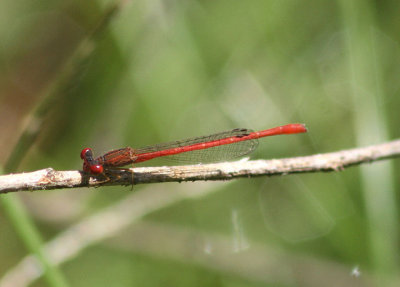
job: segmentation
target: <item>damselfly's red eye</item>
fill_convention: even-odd
[[[95,174],[99,174],[103,173],[104,170],[102,165],[97,164],[95,165],[91,165],[90,167],[90,171],[91,173],[97,175]]]
[[[80,156],[82,160],[83,159],[86,159],[87,155],[88,151],[89,152],[91,153],[91,149],[89,148],[84,148],[81,152]]]

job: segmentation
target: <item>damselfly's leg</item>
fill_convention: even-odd
[[[112,182],[119,180],[122,176],[121,172],[130,172],[132,177],[131,176],[132,184],[132,189],[133,191],[134,179],[134,174],[132,170],[128,168],[114,168],[112,169],[108,169],[99,175],[105,178],[103,179],[105,180],[97,180],[97,177],[95,183],[98,184],[100,184]]]
[[[130,171],[131,173],[132,186],[131,184],[131,192],[133,190],[134,182],[134,174],[133,170],[130,170],[129,168]],[[133,167],[133,162],[132,164],[132,169],[133,169],[134,165]]]
[[[106,182],[111,182],[112,180],[107,174],[103,173],[100,173],[102,174],[96,176],[95,178],[95,182],[93,183],[99,184],[108,183]],[[104,180],[98,180],[97,177],[100,176],[104,177]],[[91,177],[94,177],[92,174]]]

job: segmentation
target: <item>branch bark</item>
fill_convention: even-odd
[[[243,160],[231,162],[197,165],[151,167],[134,168],[123,170],[116,170],[109,174],[111,180],[107,180],[104,176],[90,176],[80,171],[56,171],[50,168],[27,173],[13,174],[0,176],[0,193],[23,191],[46,190],[65,188],[88,187],[93,187],[107,185],[125,185],[166,182],[174,182],[208,180],[229,180],[241,177],[248,177],[282,175],[286,174],[327,171],[339,171],[351,166],[400,156],[400,139],[385,143],[366,147],[301,157],[266,160],[257,160],[251,161]]]

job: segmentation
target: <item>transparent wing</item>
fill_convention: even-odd
[[[225,161],[243,156],[250,153],[256,149],[258,145],[258,140],[256,139],[249,140],[202,149],[185,152],[179,154],[163,156],[163,159],[188,163],[204,163]],[[141,148],[135,150],[135,154],[149,153],[164,150],[168,150],[180,147],[187,147],[198,144],[213,142],[232,137],[240,137],[248,135],[253,131],[249,129],[236,129],[228,131],[222,132],[211,135],[182,140],[154,145]]]

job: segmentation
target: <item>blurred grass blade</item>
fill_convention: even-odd
[[[45,116],[52,106],[62,93],[62,91],[79,71],[80,64],[90,56],[95,46],[93,42],[107,27],[113,17],[122,5],[118,2],[109,7],[103,14],[99,23],[88,37],[82,40],[72,55],[67,61],[59,73],[46,89],[41,101],[36,106],[29,117],[18,141],[5,165],[4,171],[8,173],[16,170],[29,149],[32,146],[41,130]],[[27,248],[40,262],[43,269],[44,278],[50,286],[60,287],[68,285],[62,274],[57,267],[52,265],[42,250],[42,240],[39,232],[16,195],[9,195],[0,197],[5,213],[7,214],[17,233]]]
[[[11,220],[14,227],[19,237],[30,252],[35,255],[39,262],[40,262],[43,269],[44,278],[50,286],[55,286],[60,287],[68,285],[62,274],[57,267],[53,266],[42,249],[42,240],[40,235],[34,224],[26,212],[25,208],[15,194],[1,196],[0,199],[5,212]]]
[[[342,19],[346,34],[345,38],[347,67],[351,84],[351,92],[354,109],[354,132],[358,146],[387,141],[388,137],[387,130],[388,125],[387,116],[383,103],[384,95],[383,86],[383,68],[379,56],[380,44],[377,40],[376,33],[375,7],[371,1],[351,1],[341,0],[339,2],[342,14]],[[361,167],[361,183],[364,196],[369,227],[369,236],[371,251],[370,257],[375,268],[382,275],[388,272],[398,272],[397,253],[392,250],[399,250],[398,246],[399,234],[394,233],[398,225],[398,213],[396,206],[393,165],[390,161],[374,165]],[[387,285],[380,281],[380,286]]]

